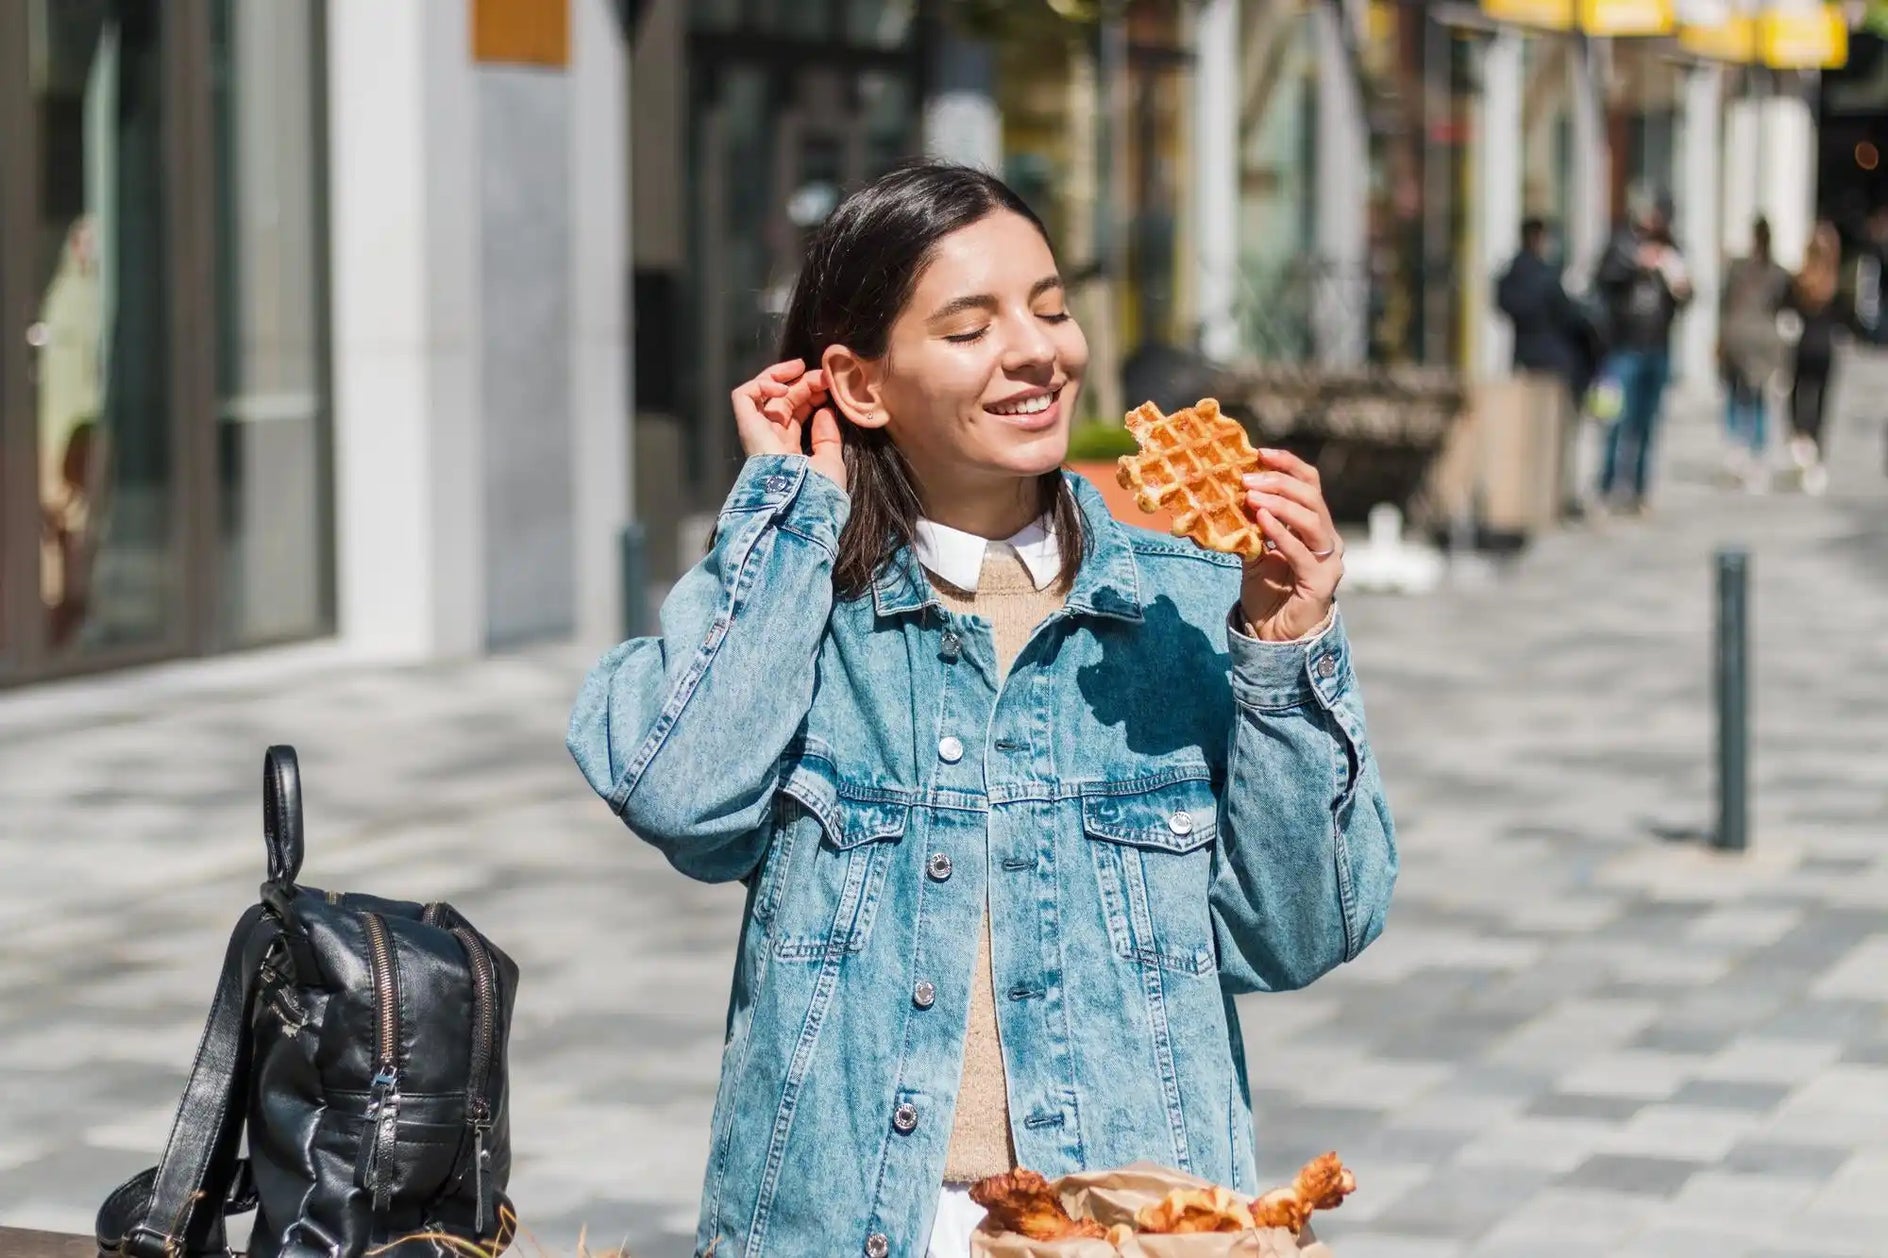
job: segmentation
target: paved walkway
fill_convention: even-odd
[[[1304,993],[1250,999],[1246,1011],[1261,1153],[1272,1175],[1329,1146],[1356,1166],[1361,1192],[1325,1229],[1342,1258],[1878,1256],[1888,1250],[1888,498],[1882,467],[1888,365],[1872,364],[1847,378],[1830,497],[1748,497],[1709,487],[1712,425],[1695,410],[1674,426],[1670,486],[1654,519],[1578,529],[1547,539],[1504,573],[1418,600],[1348,599],[1377,746],[1400,824],[1405,867],[1389,931],[1362,961]],[[453,668],[366,669],[317,648],[0,698],[0,1223],[84,1231],[105,1190],[147,1163],[163,1140],[229,927],[262,876],[255,771],[265,742],[297,743],[309,792],[310,882],[455,900],[525,965],[515,1041],[515,1194],[547,1253],[570,1253],[578,1234],[658,1257],[686,1252],[705,1149],[739,891],[688,884],[617,828],[565,760],[560,733],[585,655],[558,649]],[[1676,837],[1710,823],[1710,552],[1730,539],[1752,550],[1756,680],[1752,851],[1728,858]]]

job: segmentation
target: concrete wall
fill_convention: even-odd
[[[375,0],[330,0],[329,30],[337,551],[340,636],[365,655],[400,658],[448,658],[547,634],[610,638],[617,623],[615,541],[628,509],[627,170],[624,52],[608,0],[571,0],[572,65],[558,69],[472,65],[466,5],[442,0],[388,6]]]

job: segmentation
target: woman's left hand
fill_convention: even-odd
[[[1316,631],[1330,612],[1343,571],[1343,545],[1322,494],[1317,470],[1296,456],[1282,450],[1260,450],[1260,471],[1245,476],[1246,507],[1268,540],[1268,549],[1245,565],[1240,602],[1245,621],[1259,638],[1270,641],[1293,641]]]

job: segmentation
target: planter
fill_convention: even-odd
[[[1229,370],[1217,383],[1223,410],[1246,425],[1254,444],[1289,450],[1318,468],[1334,519],[1352,525],[1366,520],[1372,506],[1393,503],[1410,518],[1425,520],[1435,514],[1427,490],[1440,453],[1468,409],[1463,385],[1455,373],[1418,369],[1324,369],[1312,367],[1272,366]]]
[[[1065,465],[1066,469],[1087,479],[1099,492],[1113,517],[1119,522],[1164,533],[1171,533],[1172,515],[1164,510],[1151,514],[1141,510],[1132,491],[1120,485],[1117,479],[1117,463],[1112,460],[1075,460]]]

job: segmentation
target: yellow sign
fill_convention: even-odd
[[[1574,0],[1482,0],[1482,10],[1490,18],[1499,21],[1558,30],[1571,29],[1574,23]]]
[[[1817,10],[1790,12],[1766,11],[1758,21],[1758,51],[1764,64],[1775,69],[1817,69],[1836,68],[1846,64],[1848,53],[1848,29],[1841,6],[1828,3]]]
[[[570,62],[569,0],[472,0],[470,15],[473,60],[482,63],[508,63],[563,68]]]
[[[1612,37],[1655,36],[1669,34],[1673,28],[1673,12],[1671,0],[1579,0],[1579,19],[1581,28],[1590,35]]]
[[[1697,56],[1729,62],[1749,62],[1755,60],[1757,53],[1756,21],[1748,15],[1734,15],[1724,21],[1708,25],[1680,25],[1677,39],[1681,47]]]

